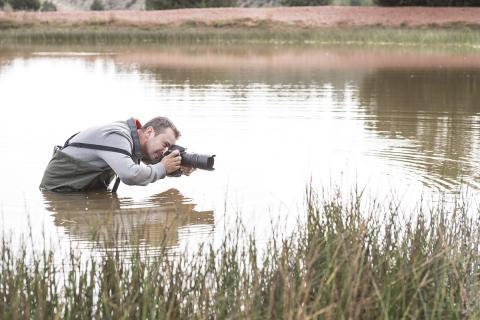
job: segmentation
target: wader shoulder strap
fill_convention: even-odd
[[[125,150],[120,148],[113,147],[101,145],[85,143],[78,143],[76,142],[70,143],[70,140],[76,136],[79,132],[73,135],[67,140],[62,148],[63,149],[69,146],[77,147],[82,148],[98,150],[104,151],[108,151],[120,153],[126,155],[132,158],[132,154]]]
[[[73,142],[74,143],[70,143],[70,140],[76,136],[80,132],[77,132],[68,139],[65,143],[62,149],[70,146],[82,148],[98,150],[115,152],[123,154],[133,158],[132,153],[129,152],[123,149],[114,147],[94,144]],[[138,165],[140,162],[142,157],[139,138],[137,130],[137,121],[133,118],[127,119],[127,124],[129,127],[133,142],[133,149],[132,151],[135,156]],[[116,193],[121,179],[117,176],[117,178],[112,189],[112,193]]]
[[[71,139],[75,137],[75,136],[79,134],[79,132],[78,132],[74,134],[69,138],[67,139],[62,148],[62,149],[67,147],[68,146]]]
[[[142,156],[139,138],[137,130],[138,129],[137,122],[134,118],[131,118],[127,120],[127,124],[130,130],[133,142],[133,153],[135,156],[138,165],[140,163]],[[112,193],[116,193],[117,190],[120,183],[120,178],[117,176],[116,180],[112,189]],[[138,125],[140,125],[139,122]]]
[[[123,149],[119,148],[101,145],[94,144],[80,143],[70,143],[66,146],[70,146],[77,147],[91,149],[104,151],[108,151],[120,153],[126,155],[130,157],[132,157],[131,153]]]

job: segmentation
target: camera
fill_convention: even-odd
[[[186,148],[178,145],[172,145],[164,154],[165,157],[174,151],[174,150],[178,150],[181,157],[181,165],[200,169],[204,170],[213,171],[214,159],[215,155],[206,155],[194,153],[190,153],[186,152]],[[180,169],[168,175],[177,177],[181,175]]]

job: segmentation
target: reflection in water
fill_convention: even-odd
[[[375,156],[384,157],[391,161],[396,161],[423,174],[425,184],[436,185],[442,189],[452,187],[460,182],[464,182],[478,189],[479,182],[476,176],[480,169],[478,153],[480,103],[480,70],[476,69],[390,69],[375,71],[366,76],[359,89],[360,102],[367,112],[366,127],[389,139],[408,140],[410,144],[377,152]]]
[[[43,192],[45,208],[53,213],[54,223],[57,227],[62,227],[71,240],[103,245],[109,247],[125,247],[129,245],[138,243],[152,247],[170,247],[178,245],[180,229],[195,228],[196,233],[210,234],[213,230],[214,220],[213,211],[194,211],[195,204],[191,203],[191,199],[184,198],[178,190],[172,189],[150,197],[141,203],[136,203],[130,198],[119,198],[110,192],[94,193],[75,193],[65,194],[50,192]]]
[[[241,94],[258,85],[274,90],[280,96],[285,94],[284,89],[297,90],[304,90],[317,89],[326,84],[338,85],[339,89],[343,89],[349,81],[361,78],[362,72],[353,71],[345,68],[345,62],[350,59],[355,59],[344,49],[335,50],[299,48],[295,49],[289,48],[273,49],[267,50],[238,51],[234,52],[228,51],[213,52],[209,50],[191,51],[178,50],[171,52],[129,53],[118,55],[114,57],[115,62],[123,66],[137,66],[140,73],[150,75],[162,86],[162,90],[168,90],[172,88],[193,88],[197,89],[219,85],[227,86],[235,102],[242,99]],[[300,92],[305,100],[312,94],[318,94],[317,90]],[[343,69],[341,73],[337,72],[339,67]],[[338,90],[339,95],[343,92]]]
[[[373,132],[380,137],[374,147],[363,151],[368,155],[405,169],[427,187],[445,191],[454,189],[464,184],[480,190],[480,180],[477,174],[480,168],[478,153],[479,149],[480,83],[480,60],[478,55],[439,53],[421,54],[417,52],[388,52],[361,50],[304,48],[300,50],[240,51],[235,53],[227,51],[187,51],[183,50],[143,53],[127,53],[113,58],[119,64],[131,65],[135,61],[140,72],[151,76],[163,92],[176,91],[172,94],[185,90],[187,99],[193,100],[214,90],[226,93],[227,99],[243,106],[259,97],[269,100],[271,119],[282,114],[291,119],[300,115],[313,119],[334,110],[338,119],[349,118],[362,121],[366,130]],[[308,102],[315,99],[322,101],[332,100],[329,105],[321,103],[309,109],[305,108]],[[352,101],[359,105],[354,114],[348,114]],[[262,113],[263,104],[255,104],[255,112]],[[242,116],[244,109],[234,115]]]

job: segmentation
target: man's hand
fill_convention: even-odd
[[[166,156],[160,161],[164,165],[167,175],[172,173],[180,169],[181,159],[181,157],[178,150],[174,150],[173,152]]]
[[[183,175],[189,176],[192,172],[196,170],[195,168],[191,167],[184,166],[180,166],[180,170]]]

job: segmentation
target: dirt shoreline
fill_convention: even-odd
[[[42,25],[54,27],[94,25],[101,26],[156,27],[168,26],[197,25],[217,27],[274,27],[280,25],[310,29],[341,27],[348,27],[352,28],[361,27],[409,27],[413,28],[424,27],[465,27],[480,28],[480,8],[438,8],[416,7],[387,8],[373,7],[350,7],[329,6],[325,7],[289,7],[267,8],[216,8],[155,11],[111,11],[95,12],[89,11],[67,12],[0,12],[0,30],[13,26],[31,26]]]

